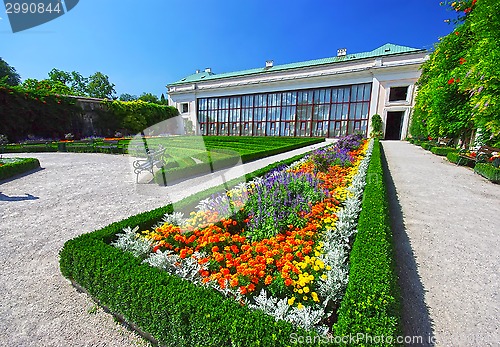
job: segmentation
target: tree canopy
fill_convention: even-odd
[[[410,131],[412,135],[417,137],[438,136],[461,138],[466,144],[473,130],[477,129],[488,137],[492,142],[497,141],[500,134],[500,72],[498,65],[500,54],[500,0],[465,0],[441,3],[457,13],[459,18],[453,22],[455,28],[450,34],[440,39],[429,59],[422,67],[422,74],[417,84],[419,88]]]
[[[10,66],[9,64],[0,57],[0,84],[4,84],[8,85],[13,86],[19,85],[21,81],[20,75],[17,73],[15,68]]]

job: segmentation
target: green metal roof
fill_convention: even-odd
[[[387,43],[387,44],[368,52],[354,53],[338,57],[338,56],[288,64],[278,65],[268,68],[265,67],[226,73],[217,74],[210,72],[204,72],[204,71],[190,75],[178,81],[172,83],[167,86],[170,86],[219,79],[251,75],[293,69],[316,66],[335,63],[344,62],[362,59],[401,54],[421,52],[425,51],[425,49],[420,49]]]

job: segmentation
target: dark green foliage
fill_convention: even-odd
[[[396,274],[394,268],[393,250],[386,189],[384,184],[380,145],[377,139],[374,147],[370,165],[367,174],[367,183],[363,197],[362,210],[359,219],[358,230],[350,256],[349,284],[338,312],[338,321],[335,326],[335,334],[341,336],[361,334],[376,336],[392,337],[395,341],[400,332],[400,315],[399,292]]]
[[[83,122],[80,115],[81,109],[75,105],[75,100],[71,98],[55,95],[49,95],[44,91],[29,91],[19,86],[13,87],[0,86],[0,134],[4,134],[12,141],[18,141],[23,140],[30,134],[46,138],[63,138],[65,133],[81,133],[83,128]]]
[[[372,117],[371,121],[371,125],[372,131],[370,135],[373,137],[381,138],[383,137],[382,124],[382,119],[380,115],[378,114],[374,114]]]
[[[495,183],[500,183],[500,168],[495,168],[492,164],[482,163],[477,163],[474,168],[474,171],[478,174],[482,176]]]
[[[449,153],[458,151],[454,148],[448,147],[432,147],[430,150],[432,153],[441,156],[445,156]]]
[[[0,57],[0,84],[4,83],[4,84],[12,86],[19,85],[21,80],[20,75],[17,73],[15,68],[11,66]]]
[[[25,172],[39,168],[40,166],[38,159],[32,158],[17,158],[19,159],[12,163],[6,163],[0,166],[0,181],[17,175]],[[2,163],[0,160],[0,164]]]
[[[124,102],[123,101],[104,101],[106,111],[99,112],[99,122],[98,126],[102,129],[125,129],[131,133],[138,133],[149,127],[168,119],[178,116],[178,112],[175,107],[160,105],[139,100],[135,101],[130,101]]]

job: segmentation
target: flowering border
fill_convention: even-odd
[[[307,256],[303,265],[303,269],[311,259],[327,269],[325,274],[319,284],[318,291],[324,299],[322,303],[319,302],[315,292],[310,294],[318,304],[304,307],[300,302],[298,306],[292,307],[295,297],[276,298],[271,295],[264,288],[250,301],[240,289],[229,286],[224,282],[209,282],[204,280],[200,273],[207,272],[206,264],[200,264],[198,260],[205,258],[205,254],[196,252],[188,257],[184,252],[179,254],[171,250],[161,251],[156,246],[153,254],[149,255],[143,262],[200,285],[209,286],[221,292],[227,297],[232,297],[254,309],[258,309],[272,316],[277,320],[284,320],[306,329],[314,329],[322,334],[328,333],[328,327],[320,324],[320,321],[328,317],[332,312],[331,303],[337,303],[341,300],[348,281],[348,267],[347,262],[349,245],[356,230],[356,221],[359,215],[361,203],[360,199],[366,182],[366,172],[370,159],[374,141],[371,141],[363,159],[357,164],[356,173],[351,180],[351,184],[347,189],[348,197],[343,203],[342,209],[336,212],[338,220],[330,226],[322,237],[323,252],[317,255],[316,260]],[[151,241],[137,236],[138,227],[133,229],[129,227],[124,229],[125,233],[120,235],[114,245],[137,256],[144,256],[151,252]],[[163,222],[170,225],[178,225],[182,223],[182,217],[179,213],[166,216]],[[304,164],[304,159],[291,165],[287,170],[296,168]],[[203,201],[201,205],[208,205],[211,201]],[[241,191],[242,187],[237,187],[233,192]],[[249,186],[255,185],[255,182],[248,182]],[[303,284],[304,290],[308,288]]]

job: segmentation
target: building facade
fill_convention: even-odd
[[[402,139],[406,137],[415,95],[415,84],[420,75],[420,66],[428,57],[428,51],[391,44],[387,44],[369,52],[347,54],[346,49],[340,49],[335,57],[275,66],[272,61],[267,61],[264,67],[250,70],[218,74],[213,73],[210,68],[199,71],[167,86],[170,105],[175,106],[186,121],[190,120],[195,126],[196,133],[202,135],[290,136],[308,136],[337,137],[358,132],[368,135],[371,116],[377,113],[382,117],[385,139]]]

